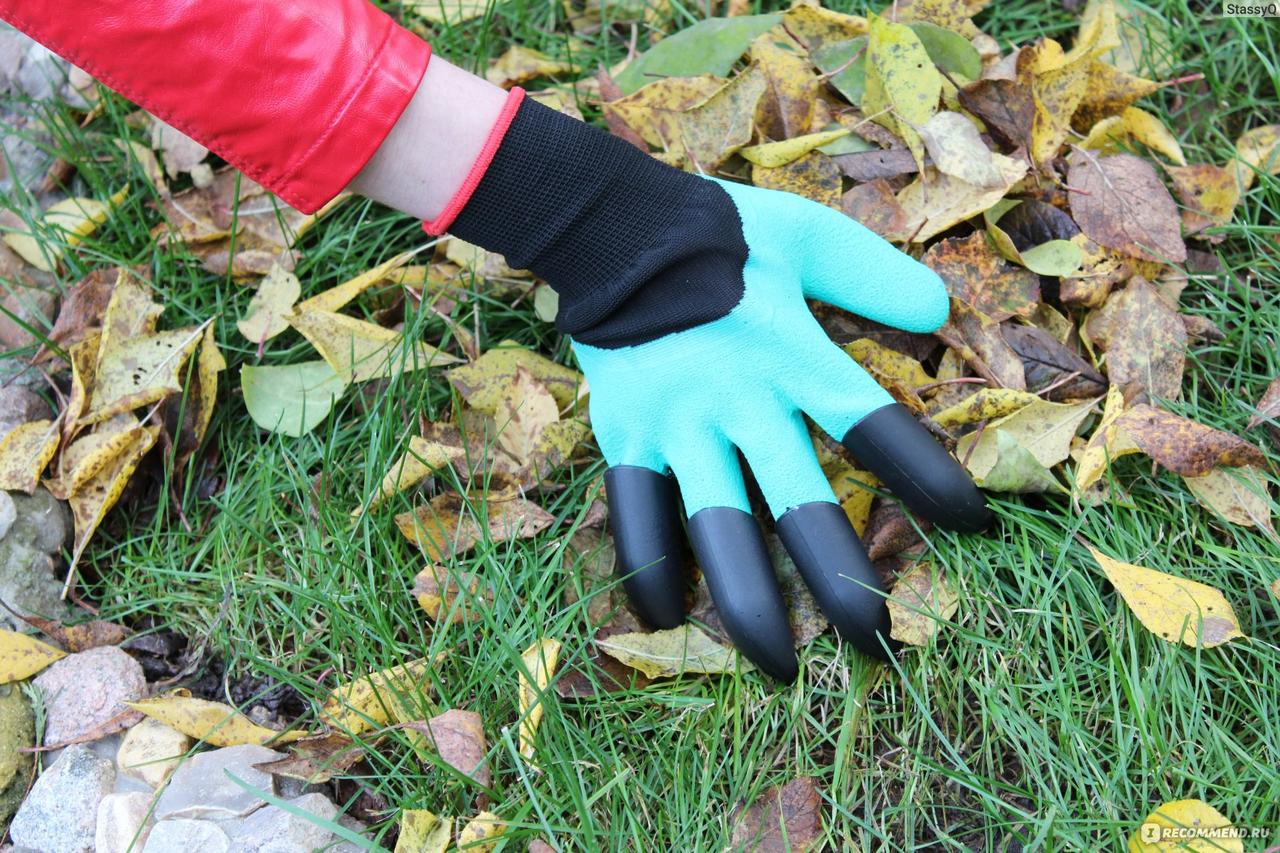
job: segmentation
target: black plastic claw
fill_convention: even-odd
[[[828,502],[813,502],[794,507],[777,520],[776,530],[821,609],[843,639],[865,653],[881,660],[889,660],[881,636],[891,652],[896,651],[900,644],[890,638],[890,621],[884,589],[845,513],[839,505]]]
[[[983,497],[961,465],[920,425],[905,407],[895,403],[876,410],[854,425],[843,438],[844,446],[914,512],[940,527],[963,532],[979,532],[990,524],[991,516]]]
[[[684,622],[684,595],[685,583],[682,569],[684,550],[675,483],[671,478],[646,468],[635,466],[614,466],[605,471],[605,481],[609,507],[609,520],[616,550],[618,570],[633,606],[643,620],[656,628],[675,628]]]
[[[689,537],[725,630],[738,649],[765,673],[782,682],[791,682],[797,677],[798,667],[791,630],[776,578],[758,526],[750,514],[730,507],[709,507],[696,512],[688,521]]]

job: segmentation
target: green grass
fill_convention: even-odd
[[[550,702],[538,738],[538,773],[516,757],[516,679],[521,651],[540,637],[560,638],[566,663],[590,653],[592,633],[582,604],[564,605],[561,592],[572,582],[558,551],[584,513],[600,466],[563,476],[564,490],[540,500],[562,523],[531,542],[485,544],[453,564],[491,583],[495,599],[478,624],[430,626],[407,593],[423,559],[397,532],[391,517],[412,505],[404,496],[353,523],[348,516],[402,450],[420,415],[446,418],[453,400],[440,374],[411,374],[345,399],[316,433],[296,440],[267,435],[250,424],[239,395],[237,369],[257,358],[233,327],[249,296],[240,287],[154,245],[147,230],[158,219],[111,138],[123,132],[128,105],[110,98],[106,116],[83,132],[57,106],[39,105],[57,132],[56,151],[79,165],[78,189],[100,197],[130,180],[136,191],[106,229],[70,256],[64,284],[103,264],[139,265],[150,273],[173,326],[217,315],[217,336],[230,362],[212,431],[208,467],[151,470],[134,500],[124,501],[87,555],[86,590],[110,620],[149,617],[209,644],[234,675],[267,675],[318,701],[342,679],[419,657],[444,654],[426,697],[433,707],[475,709],[485,721],[493,773],[489,807],[511,823],[509,850],[542,837],[561,849],[718,850],[728,843],[733,809],[799,774],[816,777],[824,799],[825,848],[843,850],[1006,849],[1118,849],[1147,813],[1166,800],[1201,797],[1243,827],[1270,827],[1247,850],[1280,844],[1280,615],[1266,588],[1280,573],[1277,545],[1256,531],[1222,525],[1200,508],[1177,478],[1127,459],[1116,467],[1133,504],[1073,510],[1066,501],[993,497],[999,521],[988,536],[930,535],[929,558],[956,580],[960,610],[931,647],[908,652],[890,672],[873,666],[826,634],[802,651],[802,678],[782,689],[755,674],[669,682],[593,699]],[[1240,434],[1265,383],[1280,373],[1279,181],[1260,178],[1215,251],[1224,274],[1192,282],[1182,304],[1220,324],[1225,340],[1195,344],[1181,411],[1210,425]],[[1175,77],[1203,71],[1206,85],[1169,89],[1146,101],[1175,128],[1191,160],[1224,162],[1237,133],[1280,116],[1280,76],[1275,21],[1228,21],[1172,1],[1150,5],[1170,22]],[[1119,599],[1078,541],[1081,536],[1116,557],[1193,578],[1224,590],[1251,639],[1200,652],[1149,635]],[[433,34],[437,53],[475,68],[517,41],[592,67],[625,57],[626,38],[601,35],[567,38],[558,5],[515,0],[480,21]],[[426,240],[414,221],[355,200],[305,236],[299,274],[308,293],[317,291]],[[459,816],[474,813],[477,788],[443,766],[421,766],[406,741],[393,734],[356,778],[394,808],[421,808]],[[456,315],[486,348],[509,337],[572,364],[567,344],[536,319],[527,301],[515,309],[480,296]],[[1053,3],[999,3],[978,21],[1005,46],[1047,34],[1069,41],[1075,19]],[[310,358],[308,346],[290,334],[270,343],[264,363]],[[705,13],[676,3],[671,17],[682,27]],[[416,315],[413,328],[444,333],[440,319]],[[311,485],[322,474],[328,483],[321,497]],[[1273,462],[1280,452],[1258,433]]]

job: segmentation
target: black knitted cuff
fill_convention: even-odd
[[[736,207],[720,185],[664,165],[631,145],[525,97],[483,178],[449,230],[452,235],[504,255],[510,267],[529,269],[549,283],[561,296],[556,326],[582,343],[609,348],[638,344],[723,317],[740,301],[743,291],[742,272],[748,253]]]

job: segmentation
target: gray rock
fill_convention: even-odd
[[[174,772],[162,794],[156,810],[156,818],[162,821],[175,817],[224,819],[245,816],[264,805],[264,800],[227,777],[230,773],[252,788],[275,794],[273,776],[252,765],[282,759],[284,755],[261,746],[245,745],[222,748],[186,759]]]
[[[116,716],[130,710],[124,703],[141,698],[146,692],[145,676],[139,663],[118,647],[105,646],[70,655],[56,662],[35,678],[34,683],[42,692],[46,712],[45,743],[50,745],[76,739],[92,732]]]
[[[231,847],[230,839],[224,830],[214,821],[179,818],[161,821],[154,824],[142,853],[226,853]]]
[[[10,829],[10,837],[16,845],[32,847],[47,853],[86,853],[93,849],[99,803],[110,792],[115,774],[114,766],[83,745],[73,745],[65,749],[56,762],[41,774],[15,816]]]
[[[98,807],[95,837],[95,853],[127,853],[132,850],[142,850],[153,823],[150,817],[153,795],[148,793],[113,793],[103,798]]]
[[[19,613],[59,619],[69,614],[68,604],[61,600],[61,579],[54,574],[55,557],[63,546],[70,532],[70,515],[65,505],[40,487],[30,496],[15,492],[8,493],[17,515],[0,542],[0,598]],[[14,630],[29,628],[6,609],[0,608],[0,627]]]
[[[334,835],[330,830],[307,819],[275,806],[267,806],[256,811],[243,820],[233,832],[232,839],[237,853],[299,853],[323,847],[334,841]],[[289,801],[291,805],[325,820],[332,821],[337,813],[337,807],[322,794],[312,793]]]
[[[308,783],[302,780],[284,776],[276,776],[277,795],[283,799],[294,799],[305,795],[324,791],[324,786],[322,785]]]
[[[37,420],[53,418],[53,412],[44,397],[30,387],[15,384],[0,387],[0,439],[7,435],[10,430],[18,425]],[[39,371],[31,371],[39,378]]]
[[[52,319],[57,297],[49,290],[37,286],[10,283],[0,289],[0,320],[0,345],[6,350],[17,350],[36,343],[40,340],[32,330],[47,332],[52,326]]]
[[[0,491],[0,539],[3,539],[10,529],[17,518],[17,510],[13,501],[8,492],[4,491]]]

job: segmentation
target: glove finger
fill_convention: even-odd
[[[887,661],[900,645],[890,637],[890,620],[885,591],[843,509],[838,504],[823,501],[799,505],[777,519],[776,530],[819,606],[843,639],[870,656]]]
[[[764,414],[727,425],[726,430],[734,444],[741,450],[775,519],[796,507],[815,502],[834,503],[835,497],[830,485],[818,462],[802,416],[798,410],[787,413],[778,412],[773,418]]]
[[[706,507],[689,518],[688,531],[694,553],[705,577],[722,624],[735,646],[764,672],[777,680],[788,683],[797,677],[798,667],[791,630],[774,571],[758,526],[750,514],[735,507]]]
[[[623,585],[636,611],[645,622],[657,628],[676,628],[684,621],[684,546],[675,484],[671,477],[641,466],[621,465],[609,468],[605,474],[610,526],[616,551],[618,571],[623,580]]]
[[[873,320],[908,331],[922,333],[933,332],[947,320],[950,307],[947,291],[938,275],[850,217],[826,207],[815,205],[815,209],[802,222],[807,250],[802,270],[803,290],[807,297],[829,303]]]
[[[942,528],[963,532],[978,532],[989,526],[992,517],[983,496],[959,462],[939,444],[905,407],[895,402],[874,411],[853,425],[841,439],[843,445],[915,513]]]

